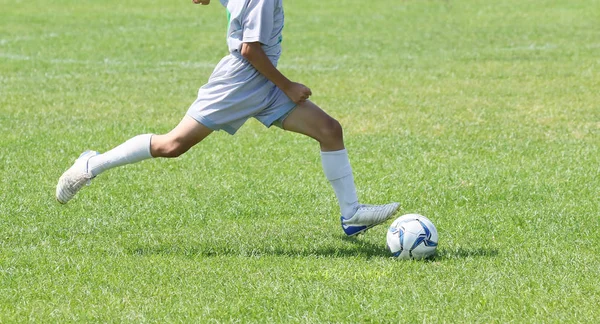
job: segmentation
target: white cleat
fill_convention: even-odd
[[[398,211],[400,204],[398,203],[389,203],[391,204],[379,205],[360,205],[354,215],[349,219],[340,218],[343,231],[349,236],[354,236],[364,232],[372,227],[384,222],[390,218]]]
[[[62,175],[59,179],[56,189],[56,198],[59,203],[65,204],[72,199],[75,195],[83,186],[88,185],[93,177],[91,173],[88,170],[88,162],[91,157],[100,154],[95,151],[85,151],[78,157],[73,165],[66,171]]]

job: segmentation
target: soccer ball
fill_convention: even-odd
[[[386,240],[388,248],[394,256],[400,259],[421,259],[433,256],[435,254],[438,243],[438,235],[437,230],[431,221],[424,216],[417,214],[408,214],[399,217],[392,223],[388,230]]]

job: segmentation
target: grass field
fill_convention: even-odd
[[[321,170],[318,145],[310,139],[249,121],[234,137],[219,131],[179,159],[146,161],[104,173],[65,207],[53,200],[57,179],[84,149],[107,150],[137,134],[167,132],[180,120],[220,58],[225,55],[225,11],[216,0],[209,6],[193,6],[190,1],[90,0],[0,1],[0,323],[25,322],[344,322],[442,322],[591,323],[600,320],[600,5],[598,0],[481,1],[477,0],[336,1],[286,0],[286,24],[280,68],[288,77],[312,88],[314,101],[342,123],[362,203],[402,202],[401,213],[420,213],[432,219],[441,234],[437,257],[427,262],[394,260],[385,249],[386,222],[354,240],[343,237],[334,194]]]

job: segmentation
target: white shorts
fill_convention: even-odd
[[[199,89],[197,98],[187,111],[187,115],[193,118],[200,123],[213,130],[224,130],[233,135],[250,117],[254,117],[267,127],[269,127],[278,121],[280,123],[297,105],[292,101],[276,86],[260,73],[247,61],[230,54],[222,59],[215,68],[207,83]]]

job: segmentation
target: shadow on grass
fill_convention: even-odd
[[[370,258],[391,257],[390,253],[384,246],[353,238],[348,238],[344,237],[342,240],[349,243],[342,246],[314,245],[304,246],[300,245],[288,246],[267,247],[261,246],[257,247],[222,245],[212,245],[186,246],[174,244],[162,244],[150,246],[131,248],[126,248],[126,251],[130,254],[138,256],[163,255],[168,256],[197,257],[236,256],[245,257],[275,256],[298,257],[316,257],[341,258],[354,257],[370,259]]]
[[[189,257],[189,258],[202,257],[234,256],[245,257],[277,256],[294,257],[361,258],[369,259],[374,258],[393,258],[385,246],[357,238],[349,237],[342,237],[342,241],[349,243],[337,246],[323,245],[286,245],[271,247],[260,246],[254,247],[246,245],[234,246],[230,245],[204,244],[196,246],[187,246],[183,244],[160,244],[148,246],[125,248],[129,254],[137,256],[151,256],[155,255]],[[468,248],[460,247],[451,249],[439,248],[434,256],[425,260],[431,262],[439,262],[447,260],[478,258],[492,258],[498,256],[498,250],[482,248]]]

